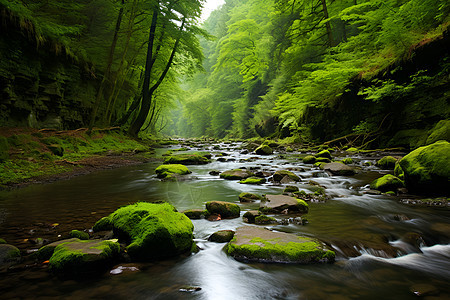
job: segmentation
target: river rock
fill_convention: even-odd
[[[383,169],[392,169],[392,171],[395,167],[396,163],[398,160],[397,158],[390,156],[385,156],[376,162],[376,166]]]
[[[240,207],[236,204],[228,202],[220,201],[212,201],[206,203],[206,208],[208,212],[212,215],[217,214],[221,216],[221,218],[236,218],[240,216]]]
[[[242,192],[244,193],[239,194],[238,199],[239,197],[240,202],[255,202],[253,201],[261,200],[261,197],[255,194],[250,193],[246,192]]]
[[[55,247],[52,255],[49,261],[50,270],[67,276],[76,275],[74,276],[87,275],[104,271],[108,268],[120,251],[120,246],[117,240],[92,240],[84,241],[77,239],[72,239],[70,240],[66,240]]]
[[[261,201],[260,210],[266,213],[276,213],[289,212],[293,212],[308,213],[308,204],[303,200],[298,199],[294,197],[283,195],[265,195],[265,201]]]
[[[439,141],[434,144],[416,149],[404,157],[399,162],[400,166],[403,170],[406,187],[411,191],[425,193],[449,195],[450,177],[450,143],[446,141]]]
[[[297,263],[301,264],[316,263],[333,262],[335,258],[335,253],[327,248],[322,242],[314,239],[281,232],[273,232],[263,228],[251,226],[245,226],[237,229],[233,239],[225,248],[226,253],[238,260],[243,261],[270,263]]]
[[[181,164],[166,164],[158,166],[155,170],[155,174],[156,173],[158,178],[165,179],[169,177],[171,177],[175,174],[182,175],[184,175],[192,173],[187,167]]]
[[[228,180],[239,180],[246,179],[246,178],[254,176],[254,173],[248,170],[242,169],[233,169],[235,170],[231,170],[223,172],[220,174],[220,178],[222,178]]]
[[[298,190],[300,189],[296,186],[288,185],[288,187],[287,185],[283,191],[283,193],[292,193],[300,191]]]
[[[326,150],[323,150],[321,151],[314,156],[317,158],[326,158],[331,160],[332,158],[330,151]]]
[[[239,181],[239,183],[244,184],[263,184],[267,181],[266,180],[265,178],[255,177],[250,177]]]
[[[261,212],[256,210],[251,210],[246,212],[245,212],[243,216],[243,220],[244,222],[252,224],[255,223],[255,218],[261,215]]]
[[[77,230],[72,230],[69,235],[73,238],[77,238],[81,240],[88,240],[89,238],[89,234],[86,232],[81,231]]]
[[[323,164],[323,169],[328,172],[334,175],[347,176],[351,176],[355,174],[356,173],[354,169],[354,168],[351,167],[342,163],[338,163],[334,162],[335,163],[328,163],[324,165]]]
[[[306,156],[302,159],[303,163],[308,164],[314,164],[316,161],[316,157],[312,155],[308,155]]]
[[[218,243],[222,243],[231,241],[233,239],[235,232],[231,230],[222,230],[214,233],[208,238],[209,241]]]
[[[164,160],[164,164],[173,164],[192,165],[197,165],[206,164],[210,162],[210,161],[205,155],[199,154],[174,154],[176,155],[171,155],[166,157]]]
[[[276,224],[277,222],[277,220],[275,218],[264,215],[260,215],[256,217],[255,218],[255,224],[260,225]]]
[[[193,241],[193,224],[185,214],[177,212],[175,208],[168,203],[157,203],[138,202],[138,203],[120,208],[108,216],[106,221],[103,219],[99,221],[104,223],[109,222],[111,225],[116,236],[131,241],[127,248],[127,252],[133,259],[144,260],[159,258],[169,257],[190,251]]]
[[[281,182],[285,176],[286,176],[294,182],[296,182],[301,181],[300,177],[293,173],[293,172],[285,170],[278,170],[280,171],[276,171],[273,175],[273,180],[276,182]]]
[[[373,189],[378,190],[382,192],[394,191],[394,192],[399,188],[405,187],[403,181],[393,175],[389,174],[387,174],[382,177],[375,180],[370,184],[370,188]]]
[[[208,217],[209,215],[208,211],[207,210],[195,209],[189,209],[191,210],[186,210],[182,212],[190,219],[203,219]]]
[[[8,267],[12,264],[18,263],[20,261],[21,257],[20,250],[14,246],[13,245],[5,244],[0,244],[0,270]]]
[[[269,155],[273,154],[273,151],[271,147],[267,145],[264,144],[255,149],[255,153],[259,155]]]

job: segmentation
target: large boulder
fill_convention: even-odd
[[[450,177],[450,143],[446,141],[439,141],[428,146],[421,147],[413,151],[401,159],[399,163],[404,173],[404,178],[407,189],[415,192],[449,195]]]
[[[147,260],[151,259],[169,257],[188,252],[191,248],[193,241],[193,225],[191,221],[185,214],[177,212],[176,208],[168,203],[154,203],[140,202],[135,204],[126,206],[118,209],[107,217],[99,220],[104,226],[94,226],[94,228],[103,229],[109,223],[113,230],[114,234],[125,241],[131,242],[127,247],[127,252],[132,258],[140,260]]]
[[[240,207],[236,204],[228,202],[220,201],[212,201],[206,203],[206,207],[207,211],[211,214],[217,214],[221,216],[221,218],[236,218],[240,216]]]
[[[254,173],[248,170],[242,169],[233,169],[235,170],[231,170],[223,172],[220,174],[220,178],[222,178],[228,180],[240,180],[248,178],[254,176]]]
[[[387,174],[382,177],[375,180],[370,184],[370,188],[373,189],[378,190],[382,192],[395,191],[399,188],[405,187],[404,186],[404,184],[402,180],[393,175],[389,174]]]
[[[106,270],[111,264],[120,252],[120,246],[117,240],[81,240],[73,237],[72,239],[64,240],[44,246],[39,250],[38,255],[41,259],[45,259],[50,256],[49,263],[50,270],[65,276],[75,276],[95,274]]]
[[[243,261],[270,263],[296,263],[301,264],[316,263],[333,262],[335,258],[335,253],[326,247],[326,245],[319,241],[308,237],[304,237],[286,233],[276,232],[261,228],[252,226],[247,226],[238,228],[232,240],[225,248],[227,254],[238,260]]]
[[[298,199],[294,197],[283,195],[265,195],[265,201],[261,201],[260,206],[260,210],[266,213],[274,213],[291,212],[308,213],[308,204],[304,200]]]
[[[300,177],[293,173],[293,172],[285,170],[278,170],[280,171],[276,171],[273,175],[273,180],[276,182],[281,182],[286,176],[291,180],[295,182],[301,181]]]
[[[176,155],[171,155],[166,157],[164,160],[164,164],[173,164],[192,165],[197,165],[206,164],[210,162],[210,161],[205,155],[197,154],[174,154]]]
[[[339,163],[335,162],[333,163],[328,163],[324,165],[323,164],[323,169],[328,172],[334,175],[345,176],[351,176],[355,174],[356,173],[354,168],[351,167],[342,163]]]
[[[314,156],[317,158],[325,158],[332,159],[332,158],[331,154],[329,150],[323,150],[321,151]]]
[[[173,174],[184,175],[192,173],[187,167],[181,164],[164,164],[166,165],[162,165],[158,166],[155,170],[155,174],[156,173],[158,178],[164,178],[171,177]]]
[[[273,151],[271,147],[265,144],[264,144],[255,149],[255,153],[259,155],[269,155],[273,154]]]

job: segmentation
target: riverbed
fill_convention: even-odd
[[[0,192],[0,237],[19,248],[25,254],[34,252],[43,240],[53,241],[65,237],[71,229],[88,230],[99,219],[121,206],[141,201],[168,201],[180,211],[188,209],[203,209],[207,201],[217,200],[238,203],[241,208],[241,217],[247,210],[258,209],[259,203],[239,203],[238,195],[243,191],[258,194],[281,194],[285,186],[268,183],[260,185],[245,185],[209,174],[210,170],[224,171],[244,167],[273,173],[277,170],[289,169],[302,178],[301,182],[292,184],[307,192],[315,190],[310,181],[325,188],[329,200],[309,203],[308,223],[304,225],[294,224],[264,226],[273,230],[318,238],[334,248],[337,262],[330,264],[300,265],[242,263],[227,256],[222,249],[225,244],[208,242],[208,237],[217,230],[234,229],[246,225],[242,218],[230,219],[213,222],[206,220],[193,220],[195,240],[200,249],[198,253],[169,260],[142,264],[119,264],[111,269],[123,266],[123,272],[108,272],[101,276],[82,280],[65,280],[52,276],[44,265],[20,265],[7,273],[0,274],[0,294],[2,299],[21,298],[89,299],[94,298],[128,299],[417,299],[415,292],[426,291],[430,299],[450,299],[450,210],[446,207],[407,206],[400,201],[411,196],[405,195],[393,196],[369,193],[368,184],[374,179],[391,171],[368,166],[368,162],[374,163],[381,154],[332,153],[343,158],[352,156],[359,171],[355,176],[331,176],[318,168],[302,163],[299,153],[278,153],[267,156],[256,156],[252,154],[241,154],[240,143],[194,145],[190,150],[210,151],[213,155],[212,163],[187,167],[193,172],[180,182],[165,182],[156,178],[154,170],[159,164],[154,162],[98,172],[55,183],[29,186],[25,188]],[[213,156],[221,152],[227,162],[220,162]],[[159,156],[171,148],[157,150]],[[213,146],[219,146],[220,150],[213,150]],[[281,221],[285,216],[276,215]]]

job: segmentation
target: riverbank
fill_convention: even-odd
[[[29,128],[8,128],[2,127],[0,131],[0,189],[8,189],[22,187],[32,184],[52,182],[66,179],[100,170],[108,169],[147,162],[153,158],[153,147],[158,144],[160,140],[134,140],[120,133],[117,128],[95,129],[89,135],[86,128],[75,130],[60,131],[52,130],[40,130]]]

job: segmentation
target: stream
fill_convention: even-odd
[[[294,185],[308,192],[313,190],[310,179],[324,187],[330,199],[324,203],[310,202],[307,216],[308,224],[268,225],[269,229],[318,238],[333,246],[336,252],[336,262],[332,264],[299,265],[246,263],[239,262],[227,256],[222,249],[224,244],[208,242],[208,237],[216,231],[236,228],[247,224],[240,218],[217,221],[193,220],[195,241],[201,250],[196,254],[150,263],[122,264],[123,272],[108,272],[98,277],[82,280],[65,280],[52,276],[45,266],[20,264],[7,273],[0,273],[0,294],[2,299],[53,299],[90,299],[94,298],[125,299],[391,299],[415,299],[417,291],[426,291],[429,299],[450,299],[450,209],[408,206],[398,201],[403,197],[367,194],[368,185],[373,179],[390,172],[373,166],[362,166],[365,161],[374,161],[381,156],[363,156],[359,154],[332,154],[352,157],[361,170],[357,175],[349,177],[328,175],[323,171],[310,165],[303,164],[295,153],[258,156],[251,154],[240,154],[240,143],[219,144],[220,150],[212,150],[214,145],[197,144],[191,150],[209,151],[214,155],[212,164],[187,166],[193,172],[182,181],[167,183],[156,178],[154,170],[159,164],[155,162],[98,172],[48,184],[34,185],[21,189],[0,192],[0,237],[18,248],[24,253],[30,253],[39,247],[39,238],[53,241],[66,236],[73,229],[85,230],[92,227],[97,220],[115,211],[118,207],[140,201],[168,201],[180,211],[188,209],[204,209],[206,202],[216,200],[238,203],[241,208],[241,214],[259,207],[259,203],[239,203],[238,195],[243,191],[258,194],[281,194],[285,186],[268,183],[261,185],[245,185],[208,174],[211,170],[224,171],[244,167],[272,172],[288,168],[303,179]],[[219,152],[227,153],[226,162],[219,162],[214,157]],[[157,156],[162,154],[174,146],[157,150]]]

